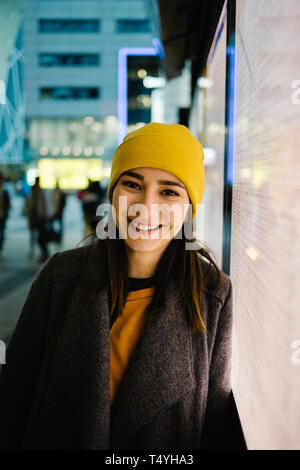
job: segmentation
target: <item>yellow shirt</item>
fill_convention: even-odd
[[[150,302],[154,292],[154,287],[150,287],[134,291],[129,291],[124,309],[121,316],[117,318],[110,331],[110,388],[111,406],[113,402],[118,388],[121,382],[132,355],[137,345],[139,337],[142,332],[146,322],[146,317],[144,314],[145,309]]]

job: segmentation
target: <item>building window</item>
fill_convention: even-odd
[[[100,31],[100,20],[76,20],[54,19],[40,19],[39,22],[39,32],[42,33],[96,33]]]
[[[71,53],[67,54],[55,53],[39,53],[39,65],[43,67],[48,67],[71,66],[98,66],[100,63],[100,58],[99,54],[76,54]]]
[[[150,24],[150,20],[146,19],[137,20],[133,19],[121,19],[116,21],[116,31],[119,33],[147,33],[151,32]]]
[[[96,99],[100,98],[100,89],[97,87],[44,87],[40,89],[40,95],[41,99],[64,100],[92,99]]]

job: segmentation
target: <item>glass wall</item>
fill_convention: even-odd
[[[225,144],[225,99],[226,77],[226,5],[220,19],[210,51],[204,76],[198,79],[191,116],[190,125],[192,133],[197,137],[204,147],[205,157],[204,161],[205,169],[205,188],[202,205],[197,216],[197,239],[206,244],[217,261],[219,266],[222,266],[223,219],[224,162]]]
[[[246,440],[250,449],[299,449],[300,437],[300,357],[300,290],[300,161],[299,156],[300,132],[299,117],[300,110],[298,85],[300,56],[299,43],[300,19],[300,3],[296,0],[247,0],[238,0],[237,4],[236,21],[236,103],[234,175],[232,210],[231,275],[234,287],[234,322],[233,381],[234,393]]]

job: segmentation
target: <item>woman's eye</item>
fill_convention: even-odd
[[[179,195],[175,192],[171,190],[163,190],[166,191],[169,193],[173,193],[171,194],[166,194],[169,196],[177,196]]]
[[[140,187],[138,183],[131,181],[126,181],[122,182],[123,185],[133,189],[139,189]],[[169,193],[165,195],[169,196],[178,196],[178,194],[171,190],[167,189],[162,191],[164,193],[166,192]]]
[[[139,186],[138,184],[132,181],[124,181],[122,184],[124,185],[133,188],[131,187],[134,187],[129,185],[134,185]]]

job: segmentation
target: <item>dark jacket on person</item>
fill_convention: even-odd
[[[211,288],[215,270],[203,260],[204,287],[201,305],[201,313],[207,328],[207,335],[201,332],[193,333],[188,324],[186,309],[180,299],[176,302],[169,317],[169,324],[165,325],[166,309],[176,291],[175,279],[171,278],[165,293],[165,301],[153,322],[147,323],[121,383],[112,408],[110,408],[110,322],[108,292],[103,281],[105,277],[103,241],[98,240],[91,245],[54,254],[41,270],[34,281],[12,336],[7,346],[6,361],[0,371],[0,448],[40,449],[188,449],[223,448],[226,432],[226,410],[230,393],[232,310],[232,286],[230,278],[222,272],[223,285],[218,290]],[[89,297],[91,285],[102,285],[97,296]]]
[[[11,209],[10,199],[8,191],[3,189],[1,194],[1,188],[0,191],[0,218],[4,218],[4,219],[8,218],[9,212],[10,207]]]

